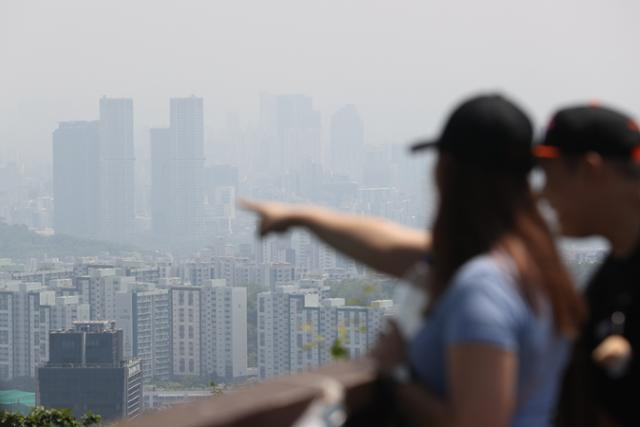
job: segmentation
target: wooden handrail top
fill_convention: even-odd
[[[347,412],[361,407],[371,400],[373,393],[372,383],[375,377],[374,363],[366,359],[335,363],[309,372],[274,378],[261,383],[241,388],[226,394],[195,402],[178,405],[118,423],[116,427],[201,427],[254,426],[258,425],[273,426],[289,426],[298,419],[313,400],[323,396],[325,383],[335,381],[343,387]]]

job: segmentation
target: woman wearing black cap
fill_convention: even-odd
[[[414,233],[387,225],[379,235],[371,223],[370,233],[364,233],[362,224],[353,238],[346,228],[335,227],[341,222],[339,215],[326,220],[325,215],[312,210],[278,205],[250,204],[246,206],[262,215],[261,232],[279,231],[294,225],[305,226],[338,249],[376,267],[375,260],[387,251],[395,261],[404,259],[396,269],[384,262],[384,270],[399,276],[426,254],[426,247],[431,247],[431,268],[424,288],[430,298],[423,327],[406,345],[395,327],[383,338],[374,352],[382,370],[389,372],[400,363],[407,362],[413,375],[413,384],[393,384],[392,392],[396,403],[412,423],[433,426],[528,426],[549,425],[556,398],[559,378],[565,365],[570,342],[577,332],[583,316],[583,305],[559,259],[552,237],[537,209],[528,182],[531,159],[532,127],[526,115],[511,102],[500,96],[491,95],[475,97],[461,104],[450,117],[440,138],[434,142],[421,144],[416,148],[435,147],[440,152],[435,174],[441,201],[431,235]],[[389,237],[391,244],[368,244]]]

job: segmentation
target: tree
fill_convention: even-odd
[[[336,298],[345,298],[346,305],[355,306],[369,306],[373,300],[386,299],[391,299],[395,285],[395,281],[391,280],[383,280],[375,278],[368,278],[366,279],[347,279],[339,281],[328,282],[327,285],[330,287],[329,296]]]
[[[211,391],[213,396],[223,395],[223,388],[215,382],[214,381],[210,381],[209,383],[209,387]]]
[[[37,406],[26,416],[16,412],[6,411],[0,411],[0,426],[7,427],[88,427],[100,423],[102,417],[89,411],[78,420],[76,418],[69,409],[51,409]]]
[[[330,349],[331,355],[334,360],[345,360],[349,358],[349,353],[347,349],[344,344],[347,338],[347,328],[343,325],[338,325],[338,337],[334,341]]]

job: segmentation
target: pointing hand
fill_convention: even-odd
[[[293,206],[288,204],[275,202],[257,202],[244,199],[238,199],[237,203],[240,208],[258,214],[260,223],[258,232],[261,238],[271,233],[281,233],[285,232],[295,224],[294,212],[295,210]]]

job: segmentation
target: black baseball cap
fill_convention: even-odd
[[[534,157],[541,159],[557,158],[565,155],[578,155],[590,152],[596,152],[605,158],[636,161],[640,163],[640,130],[637,123],[629,116],[612,108],[592,104],[590,105],[579,105],[561,109],[554,114],[548,125],[542,142],[534,147]]]
[[[436,148],[441,151],[449,153],[457,159],[470,162],[486,164],[498,169],[507,169],[527,172],[533,164],[533,158],[531,153],[533,138],[533,127],[527,115],[513,102],[499,94],[484,94],[468,98],[456,107],[449,117],[440,136],[436,139],[419,141],[411,146],[411,151],[416,152],[430,148]]]

